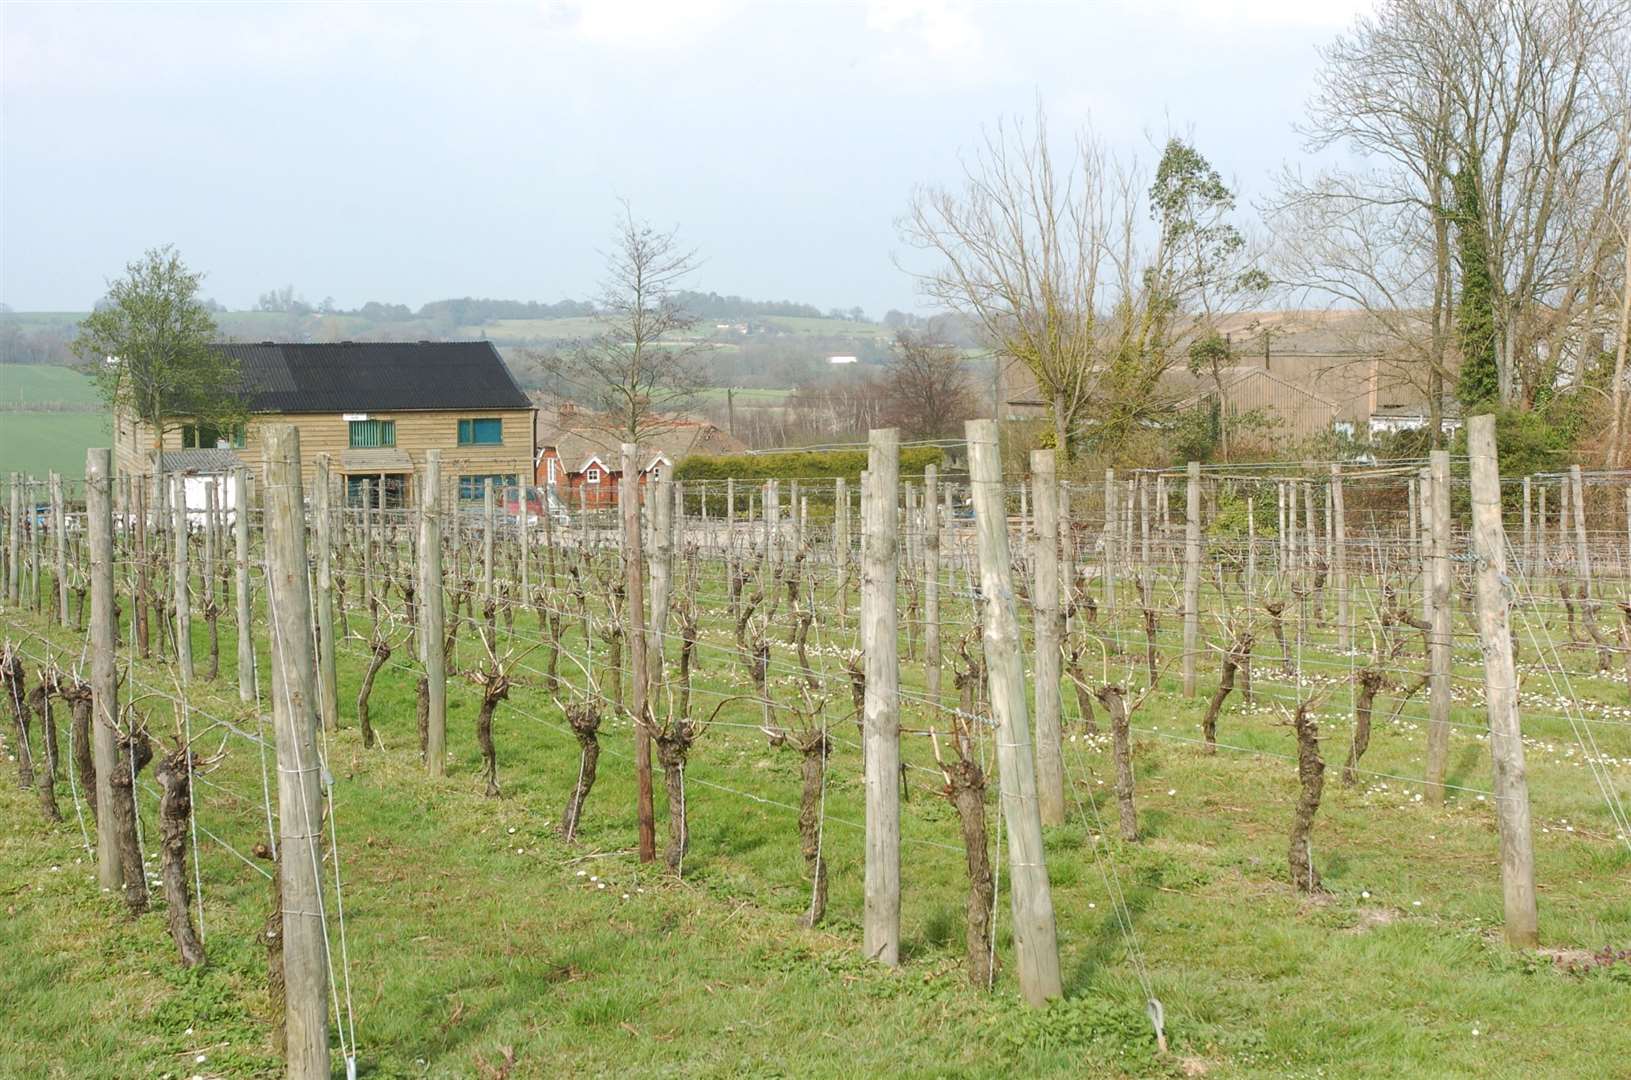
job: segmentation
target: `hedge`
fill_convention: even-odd
[[[865,469],[868,455],[865,450],[786,452],[687,457],[675,467],[674,479],[687,484],[707,483],[709,512],[723,509],[725,500],[722,482],[728,479],[750,482],[749,486],[737,488],[738,513],[746,509],[748,497],[759,481],[770,479],[785,481],[815,482],[804,493],[812,506],[830,506],[834,488],[828,481],[839,478],[847,479],[851,492],[858,491],[860,474]],[[900,473],[903,478],[920,478],[928,465],[943,465],[943,450],[938,447],[911,447],[902,449],[900,456]],[[698,492],[687,491],[687,503],[699,502]]]

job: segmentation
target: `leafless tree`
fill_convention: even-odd
[[[594,415],[584,421],[602,425],[609,441],[640,442],[673,426],[704,384],[699,359],[708,346],[685,336],[696,322],[675,299],[676,288],[697,266],[696,252],[681,245],[676,230],[662,231],[637,218],[624,202],[613,249],[607,255],[607,275],[596,305],[600,333],[583,343],[539,360],[564,389],[587,405]]]
[[[886,425],[898,427],[907,439],[921,439],[960,428],[961,423],[975,414],[975,403],[971,381],[959,349],[904,329],[897,332],[894,348],[884,379]]]

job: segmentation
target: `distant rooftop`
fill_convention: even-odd
[[[531,409],[531,404],[490,342],[346,342],[327,344],[273,343],[230,343],[213,346],[238,360],[251,411],[266,413],[312,413],[435,410],[490,410]]]

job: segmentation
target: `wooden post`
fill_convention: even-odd
[[[442,562],[442,510],[440,490],[441,470],[440,449],[429,449],[426,454],[419,549],[421,578],[417,593],[427,686],[428,712],[425,759],[429,776],[440,777],[445,774],[446,744],[446,674],[444,596]]]
[[[59,625],[67,627],[69,618],[69,592],[66,578],[67,564],[67,542],[63,485],[61,474],[52,470],[49,474],[49,491],[53,536],[54,573],[57,587],[57,617]]]
[[[1199,591],[1201,554],[1200,487],[1200,464],[1192,460],[1187,467],[1187,484],[1185,548],[1182,694],[1186,697],[1194,697],[1196,693],[1196,669],[1199,638]]]
[[[1532,574],[1534,570],[1533,555],[1532,514],[1532,477],[1524,476],[1522,483],[1522,512],[1523,544],[1520,562],[1521,571],[1527,574]]]
[[[1431,634],[1430,645],[1428,742],[1425,793],[1430,802],[1441,803],[1444,797],[1444,781],[1449,755],[1451,696],[1452,628],[1450,554],[1450,480],[1448,451],[1431,451],[1429,468],[1432,480],[1428,507],[1431,530],[1430,563]]]
[[[240,702],[251,703],[256,700],[256,688],[250,583],[250,530],[247,468],[240,466],[234,470],[235,603],[237,627],[236,661]]]
[[[494,486],[492,479],[488,478],[482,481],[483,513],[482,569],[483,575],[483,599],[486,604],[493,604],[495,597],[495,581],[494,564],[496,521],[496,508]]]
[[[1592,594],[1592,570],[1588,542],[1584,500],[1584,490],[1581,467],[1577,464],[1570,466],[1571,494],[1576,545],[1576,556],[1578,576],[1577,593],[1582,599],[1588,599]]]
[[[1547,538],[1547,487],[1544,483],[1539,486],[1537,493],[1537,534],[1538,548],[1534,573],[1544,573],[1549,560]]]
[[[1104,578],[1104,594],[1107,607],[1113,611],[1116,605],[1116,552],[1118,532],[1116,517],[1117,489],[1114,468],[1105,470],[1104,495],[1104,549],[1103,556]]]
[[[530,548],[531,544],[529,528],[530,502],[528,495],[531,485],[523,484],[517,488],[517,530],[520,552],[520,587],[521,603],[524,608],[530,605],[532,601],[530,566]],[[547,519],[548,507],[548,499],[547,494],[540,493],[541,509]]]
[[[1032,450],[1030,462],[1037,536],[1033,564],[1033,590],[1034,636],[1036,652],[1034,681],[1037,785],[1041,820],[1044,825],[1062,825],[1065,819],[1065,787],[1060,713],[1061,637],[1058,567],[1057,481],[1053,450]]]
[[[10,530],[8,538],[9,555],[7,589],[8,604],[14,608],[20,605],[22,514],[22,496],[19,472],[11,472],[9,478],[9,516]]]
[[[846,478],[840,477],[835,480],[835,564],[839,569],[839,587],[837,601],[837,613],[842,618],[847,616],[848,577],[847,566],[850,555],[851,538],[850,533],[850,504]]]
[[[280,868],[288,1076],[293,1080],[329,1080],[327,949],[321,880],[323,800],[321,763],[317,754],[316,665],[313,646],[298,429],[291,425],[275,424],[264,428],[266,477],[265,534],[272,650],[271,685],[278,771],[280,830]]]
[[[995,420],[972,420],[965,422],[976,522],[985,645],[1003,814],[1009,837],[1011,912],[1020,986],[1027,1003],[1040,1007],[1062,994],[1054,912],[1046,864],[1027,714],[1020,632],[1015,607],[1004,492]]]
[[[1057,486],[1057,500],[1061,549],[1059,573],[1062,601],[1067,612],[1074,594],[1075,576],[1075,555],[1069,482],[1061,479]],[[1066,629],[1070,626],[1067,614]]]
[[[641,862],[654,861],[655,841],[651,762],[651,738],[647,718],[648,670],[643,556],[637,445],[623,442],[621,449],[620,499],[626,582],[625,640],[628,648],[631,679],[631,712],[635,731],[638,837],[639,858]]]
[[[115,552],[111,504],[112,450],[94,447],[86,451],[86,527],[89,543],[91,608],[89,636],[93,714],[92,748],[96,774],[97,878],[102,890],[120,889],[123,881],[120,857],[120,842],[111,779],[118,760],[116,721],[118,716],[116,649],[117,625],[114,571]]]
[[[336,653],[332,591],[332,529],[330,457],[326,454],[318,454],[315,461],[313,504],[315,560],[318,692],[319,715],[325,730],[337,731],[338,719]]]
[[[25,512],[28,526],[29,544],[29,608],[38,613],[43,605],[40,583],[41,561],[41,533],[39,517],[36,510],[38,499],[37,489],[38,483],[31,476],[27,483],[25,503]]]
[[[1288,572],[1290,533],[1288,526],[1286,510],[1286,485],[1284,480],[1276,483],[1277,500],[1278,550],[1278,559],[1277,572],[1281,577]]]
[[[940,531],[938,470],[936,465],[930,464],[925,467],[923,514],[923,551],[925,672],[926,694],[932,709],[938,708],[941,698],[942,656],[941,652],[939,586],[941,540]]]
[[[1484,660],[1484,676],[1498,826],[1506,937],[1509,943],[1522,949],[1538,946],[1537,907],[1531,822],[1518,703],[1518,690],[1511,638],[1506,571],[1506,538],[1502,523],[1500,486],[1493,416],[1479,415],[1468,419],[1468,446],[1471,463],[1472,507],[1478,625]]]
[[[184,480],[178,473],[174,479],[173,504],[174,554],[173,561],[176,653],[180,683],[185,686],[193,681],[193,669],[191,639],[191,616],[189,600],[189,527]]]
[[[862,483],[863,551],[860,628],[866,680],[864,698],[865,837],[863,943],[865,955],[889,966],[898,966],[900,938],[899,683],[897,601],[898,579],[898,524],[897,511],[899,459],[898,429],[873,429],[869,435],[868,471]]]
[[[1153,607],[1154,587],[1151,558],[1151,523],[1150,486],[1148,473],[1140,473],[1138,477],[1140,544],[1139,562],[1140,566],[1140,576],[1143,583],[1141,590],[1141,601],[1145,607]]]
[[[1344,499],[1341,464],[1332,463],[1331,468],[1331,518],[1330,527],[1332,539],[1332,572],[1336,595],[1338,627],[1338,650],[1345,652],[1351,648],[1351,640]]]
[[[653,545],[651,561],[651,602],[649,620],[647,658],[653,697],[659,692],[664,678],[664,645],[672,597],[674,541],[673,484],[671,479],[664,477],[655,481],[655,489],[651,506]]]

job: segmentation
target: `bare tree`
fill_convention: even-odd
[[[897,426],[907,439],[919,439],[940,434],[953,429],[976,413],[971,380],[958,349],[904,329],[897,332],[894,348],[884,379],[886,426]]]
[[[1221,285],[1235,259],[1217,259],[1214,211],[1228,210],[1229,200],[1199,198],[1217,174],[1181,139],[1168,144],[1155,185],[1145,192],[1139,168],[1114,161],[1088,130],[1077,135],[1072,158],[1056,160],[1040,106],[1033,127],[1003,122],[977,148],[958,189],[917,189],[899,228],[907,241],[936,258],[940,265],[917,274],[923,293],[971,320],[1001,363],[1019,364],[1033,376],[1052,413],[1054,444],[1068,460],[1073,435],[1092,426],[1100,446],[1109,449],[1167,406],[1160,380],[1182,356],[1184,342],[1204,328],[1189,313],[1206,277]],[[1152,243],[1142,222],[1146,213],[1157,223]],[[1188,159],[1172,171],[1175,150]]]
[[[682,246],[675,230],[664,232],[637,218],[624,202],[614,248],[607,254],[607,273],[596,307],[600,333],[575,347],[540,359],[542,365],[568,393],[585,403],[596,415],[585,420],[600,425],[609,442],[641,442],[672,427],[704,384],[698,360],[708,345],[685,337],[695,322],[676,299],[676,288],[697,266],[695,251]]]

